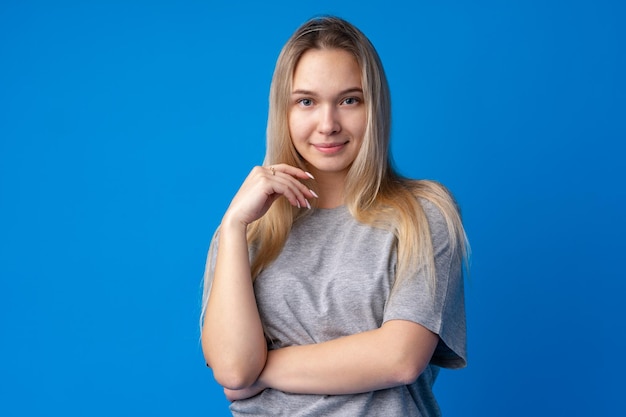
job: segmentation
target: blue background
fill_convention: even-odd
[[[334,13],[354,22],[372,39],[385,63],[394,99],[393,147],[398,168],[407,176],[436,179],[448,185],[460,202],[474,254],[467,292],[470,363],[466,370],[442,372],[436,388],[445,416],[616,415],[623,409],[624,341],[624,173],[626,40],[624,7],[617,1],[401,1],[369,2],[361,0],[302,2],[173,1],[41,2],[4,0],[0,8],[0,416],[119,416],[228,415],[227,403],[202,361],[197,324],[201,278],[210,237],[229,201],[251,166],[262,163],[269,82],[280,47],[300,23],[319,13]]]

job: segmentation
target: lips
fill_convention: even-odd
[[[344,142],[328,143],[323,143],[313,144],[313,148],[314,147],[319,151],[325,154],[331,154],[336,153],[342,150],[348,142],[348,141]]]

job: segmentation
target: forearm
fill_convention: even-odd
[[[438,340],[437,336],[417,324],[397,321],[384,328],[353,335],[314,345],[294,346],[269,352],[266,365],[259,379],[261,385],[288,392],[295,393],[333,395],[367,392],[412,383],[428,364]],[[409,336],[404,331],[408,325],[410,329]]]
[[[260,378],[263,385],[286,392],[296,393],[329,395],[336,394],[347,394],[371,391],[397,385],[385,368],[382,353],[370,348],[363,350],[357,340],[362,339],[364,335],[356,335],[319,344],[300,346],[294,346],[269,352],[266,367]]]
[[[267,352],[265,340],[254,294],[251,277],[245,225],[225,218],[220,228],[218,251],[211,291],[207,305],[202,335],[203,349],[207,363],[213,370],[216,380],[222,385],[229,388],[242,388],[251,384],[256,380],[264,366]]]

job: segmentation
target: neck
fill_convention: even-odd
[[[315,170],[311,170],[311,173],[315,176],[316,189],[319,196],[317,203],[317,207],[322,208],[334,208],[344,204],[344,189],[346,176],[346,172],[336,173],[338,172],[322,172]]]

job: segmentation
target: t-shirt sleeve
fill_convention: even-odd
[[[462,258],[459,254],[458,249],[454,250],[449,239],[448,228],[442,213],[431,203],[425,200],[420,200],[427,216],[431,233],[435,263],[436,282],[434,286],[428,282],[428,277],[421,268],[417,274],[402,280],[395,285],[386,304],[383,322],[400,319],[412,321],[421,325],[438,335],[440,339],[430,363],[445,368],[461,368],[466,366],[466,324],[462,267]]]
[[[210,290],[212,284],[216,262],[218,249],[219,233],[219,227],[214,233],[211,242],[207,256],[205,265],[204,278],[204,285]],[[208,296],[208,291],[206,295]]]
[[[205,264],[204,279],[205,285],[208,284],[209,290],[212,285],[218,252],[220,230],[219,226],[214,233],[211,242],[207,256]],[[249,247],[250,257],[250,262],[252,262],[254,254],[255,248],[253,247]]]

